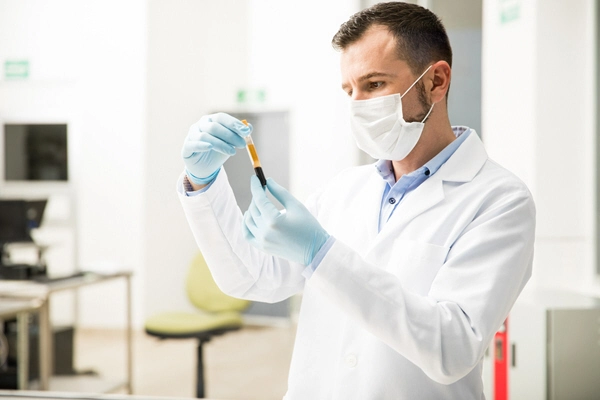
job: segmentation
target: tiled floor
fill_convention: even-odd
[[[295,331],[294,327],[282,328],[248,327],[216,338],[205,345],[205,362],[206,396],[214,399],[233,400],[259,400],[281,399],[286,391],[287,378]],[[195,397],[196,340],[167,340],[161,341],[142,332],[136,332],[134,342],[134,394],[160,396]],[[78,370],[93,370],[107,377],[120,379],[125,376],[125,350],[124,333],[120,331],[90,330],[79,329],[76,341],[76,366]]]

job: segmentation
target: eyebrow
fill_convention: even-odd
[[[380,72],[371,72],[358,78],[358,81],[361,82],[377,77],[394,77],[397,75],[395,74]],[[348,87],[348,83],[344,83],[343,85],[342,83],[342,89],[344,90]]]

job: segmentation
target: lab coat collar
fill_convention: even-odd
[[[472,180],[481,169],[488,158],[487,153],[480,138],[473,129],[465,141],[436,173],[432,178],[437,177],[442,180],[448,182],[468,182]]]

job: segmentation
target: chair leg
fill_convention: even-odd
[[[203,345],[206,341],[201,339],[198,341],[197,354],[197,386],[196,390],[197,398],[204,398],[205,396],[204,370],[203,361]]]

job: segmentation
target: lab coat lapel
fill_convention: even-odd
[[[368,197],[361,203],[367,205],[365,210],[368,214],[368,216],[365,220],[368,224],[366,228],[368,235],[368,243],[373,243],[373,241],[377,239],[379,232],[379,222],[383,192],[386,184],[379,174],[376,173],[372,174],[367,186],[362,193]]]
[[[482,143],[474,130],[466,140],[437,172],[406,197],[398,207],[380,233],[375,244],[382,241],[386,243],[386,237],[390,235],[398,235],[400,229],[414,219],[444,200],[444,182],[468,182],[472,180],[488,158]]]
[[[331,232],[334,236],[342,241],[364,256],[378,236],[378,222],[382,196],[386,183],[377,172],[375,166],[368,166],[373,169],[366,175],[366,179],[354,187],[350,188],[351,194],[345,203],[346,209],[339,213],[334,212],[329,215],[325,227],[335,227],[335,230]],[[337,207],[334,211],[338,211]]]
[[[370,253],[371,248],[379,239],[378,226],[382,195],[386,184],[376,171],[373,165],[373,171],[366,182],[355,193],[349,213],[345,213],[345,218],[348,223],[353,221],[353,224],[342,224],[343,227],[341,231],[337,232],[337,237],[351,246],[368,261],[376,265],[380,262],[379,258]],[[364,216],[363,218],[355,218],[359,215]]]

